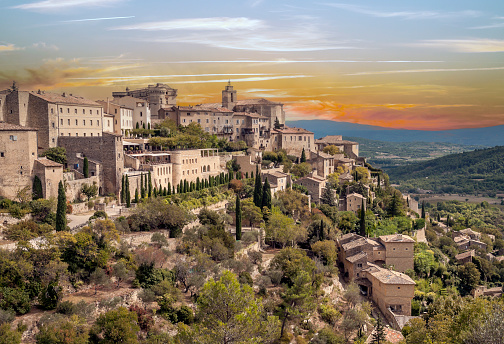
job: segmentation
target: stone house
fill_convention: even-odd
[[[37,130],[33,128],[29,128],[7,123],[0,122],[0,195],[10,199],[14,199],[19,191],[28,186],[31,188],[33,181],[35,162],[37,158]]]
[[[60,137],[86,137],[101,136],[103,131],[102,126],[103,113],[101,105],[91,100],[65,93],[59,94],[40,91],[36,92],[20,91],[15,90],[6,94],[3,106],[4,120],[9,123],[34,128],[38,130],[38,150],[42,151],[48,148],[59,146],[58,141]]]
[[[240,172],[245,175],[248,173],[249,177],[256,173],[256,169],[257,165],[259,167],[259,171],[261,171],[261,164],[256,164],[256,160],[252,154],[250,155],[239,155],[233,156],[233,159],[236,159],[237,162],[240,166]]]
[[[311,164],[313,168],[316,172],[318,176],[325,179],[332,173],[335,171],[335,161],[334,157],[329,154],[325,153],[321,151],[311,151],[306,153],[308,158],[307,162]]]
[[[341,135],[329,135],[315,141],[315,146],[318,151],[322,151],[326,146],[333,145],[339,148],[341,152],[345,154],[349,158],[354,159],[358,158],[359,152],[359,143],[345,140],[344,141]]]
[[[475,255],[475,250],[472,250],[456,255],[455,258],[460,264],[464,264],[468,262],[472,262],[472,257],[476,256]]]
[[[274,151],[282,150],[282,149],[286,151],[288,155],[294,155],[300,157],[304,148],[306,155],[314,148],[314,133],[302,128],[290,127],[285,127],[277,129],[271,129],[271,145]]]
[[[305,177],[300,178],[294,181],[294,183],[305,187],[308,189],[308,192],[314,202],[318,203],[319,202],[326,184],[326,179],[312,173]]]
[[[286,190],[288,185],[292,184],[291,176],[290,174],[277,171],[261,171],[261,178],[263,182],[267,179],[270,185],[271,191],[272,196],[274,196],[276,192]]]
[[[133,114],[133,109],[125,106],[126,105],[120,105],[113,102],[107,101],[99,100],[96,102],[103,107],[104,111],[104,131],[111,132],[125,136],[126,132],[131,132],[132,129],[134,129]]]
[[[43,197],[47,199],[53,197],[57,198],[58,192],[59,181],[63,180],[63,165],[45,158],[40,158],[35,161],[34,171],[34,175],[38,176],[42,183]]]
[[[152,114],[152,119],[158,119],[158,111],[162,108],[176,105],[177,89],[174,89],[167,85],[162,83],[158,83],[155,85],[150,85],[146,88],[139,89],[135,90],[131,90],[128,88],[123,92],[113,92],[112,95],[115,98],[123,98],[128,96],[139,99],[145,100],[149,105],[150,110]]]
[[[113,103],[118,105],[123,106],[128,109],[132,109],[132,127],[136,129],[137,123],[140,129],[145,125],[145,128],[147,128],[151,122],[151,110],[148,101],[143,99],[130,96],[122,96],[120,97],[114,97]]]
[[[351,211],[358,215],[361,210],[362,206],[366,211],[367,202],[366,201],[366,197],[363,196],[357,193],[351,193],[346,196],[345,209],[347,211]]]

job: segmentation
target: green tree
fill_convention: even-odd
[[[125,186],[126,192],[125,190],[126,206],[128,208],[130,208],[131,204],[131,196],[129,184],[129,177],[127,176],[126,175]]]
[[[140,176],[140,190],[141,188],[140,195],[141,199],[144,199],[146,195],[145,194],[144,178],[144,176],[143,172]]]
[[[49,322],[51,323],[43,323],[43,325],[39,327],[39,333],[35,334],[36,344],[87,344],[89,336],[88,331],[82,321],[78,317],[74,316],[68,320]]]
[[[83,172],[84,178],[89,178],[89,162],[87,157],[84,157],[83,164]]]
[[[261,177],[259,171],[259,165],[256,165],[255,188],[254,186],[253,201],[254,203],[257,207],[262,208],[262,186]]]
[[[458,267],[458,276],[461,282],[460,284],[461,294],[463,295],[467,295],[477,286],[480,281],[480,273],[477,268],[475,264],[471,262],[468,262],[463,265]]]
[[[264,183],[263,186],[262,193],[262,197],[261,208],[265,207],[269,209],[270,210],[272,209],[272,205],[271,203],[272,199],[271,194],[271,190],[269,182],[267,178],[266,178]]]
[[[335,263],[337,259],[338,251],[335,242],[332,240],[326,240],[322,241],[318,241],[311,245],[311,250],[312,248],[313,253],[323,260],[324,264],[331,266]]]
[[[362,236],[366,236],[366,218],[365,203],[363,198],[360,212],[360,235]]]
[[[334,190],[331,188],[326,183],[326,187],[324,188],[323,189],[320,201],[324,204],[326,204],[332,206],[336,206],[336,199],[334,195]]]
[[[8,323],[4,323],[0,325],[0,344],[20,344],[22,336],[23,330],[20,330],[20,328],[16,329],[15,330],[11,329],[11,325]]]
[[[422,201],[421,214],[421,218],[424,219],[425,219],[426,214],[425,213],[425,201]]]
[[[209,343],[272,343],[278,336],[279,323],[277,317],[266,316],[261,299],[256,299],[252,288],[247,284],[240,285],[235,274],[229,271],[224,271],[221,278],[217,281],[211,279],[202,287],[197,303],[202,327],[197,330],[197,340],[192,342]]]
[[[305,163],[307,161],[306,154],[304,147],[303,148],[300,161],[301,163]]]
[[[148,175],[148,197],[150,198],[152,196],[152,192],[153,188],[151,177],[151,173],[149,170]]]
[[[125,175],[122,176],[121,187],[120,200],[121,204],[125,203]]]
[[[278,117],[276,117],[274,123],[274,129],[280,129],[281,127],[281,125],[278,119]]]
[[[42,183],[39,177],[37,176],[35,176],[33,181],[32,192],[32,196],[33,200],[35,200],[43,198],[43,190]]]
[[[39,297],[39,302],[42,307],[47,310],[55,309],[57,305],[61,300],[63,296],[62,289],[58,284],[58,280],[52,280],[47,287],[43,289]]]
[[[67,208],[66,199],[65,189],[61,180],[58,185],[58,198],[56,216],[56,231],[62,231],[66,230],[67,225],[66,212]]]
[[[86,196],[88,201],[91,199],[89,198],[95,197],[98,193],[98,187],[95,182],[92,184],[82,184],[80,192]]]
[[[240,197],[238,193],[236,195],[236,207],[235,205],[236,211],[236,240],[241,240],[242,232],[242,210],[240,201]]]
[[[64,147],[54,147],[48,149],[41,154],[41,156],[45,156],[48,159],[64,165],[67,161],[66,150]]]
[[[329,145],[323,148],[323,152],[332,155],[338,154],[340,153],[340,149],[336,146],[334,145]]]
[[[135,197],[134,202],[137,203],[139,202],[139,195],[137,187],[135,190]]]
[[[386,343],[386,339],[385,330],[380,316],[378,316],[377,323],[375,327],[374,331],[372,334],[372,338],[370,343],[375,344],[382,344]]]
[[[138,324],[138,318],[136,313],[128,310],[123,307],[119,307],[118,309],[109,311],[100,315],[90,330],[90,343],[97,344],[111,344],[115,343],[136,344],[138,343],[137,333],[141,330]]]
[[[312,169],[312,167],[309,163],[305,162],[303,162],[293,166],[291,169],[291,173],[297,177],[304,177],[311,173]]]

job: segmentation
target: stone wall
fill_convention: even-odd
[[[67,200],[71,202],[75,200],[87,200],[87,199],[83,194],[82,196],[80,191],[83,184],[91,185],[95,183],[99,185],[99,176],[93,176],[88,178],[78,179],[71,181],[66,181],[66,194]]]

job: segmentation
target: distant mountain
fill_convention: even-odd
[[[504,125],[482,128],[461,129],[438,131],[407,130],[403,129],[393,129],[375,126],[325,120],[301,120],[299,121],[286,121],[288,126],[302,127],[315,133],[315,138],[319,138],[328,135],[340,135],[354,137],[360,137],[374,140],[392,142],[444,142],[468,145],[479,145],[489,147],[504,145]]]
[[[387,172],[389,175],[391,183],[395,183],[400,184],[400,189],[404,191],[413,191],[415,188],[427,190],[431,190],[437,193],[472,193],[485,194],[493,196],[497,193],[504,193],[504,147],[500,146],[492,148],[483,149],[457,154],[453,154],[431,160],[388,169]]]

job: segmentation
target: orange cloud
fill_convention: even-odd
[[[431,130],[442,130],[492,126],[504,124],[504,110],[498,107],[480,108],[468,104],[452,105],[406,104],[343,104],[327,101],[311,101],[291,104],[285,107],[288,115],[291,119],[325,119],[393,128],[400,129]]]

